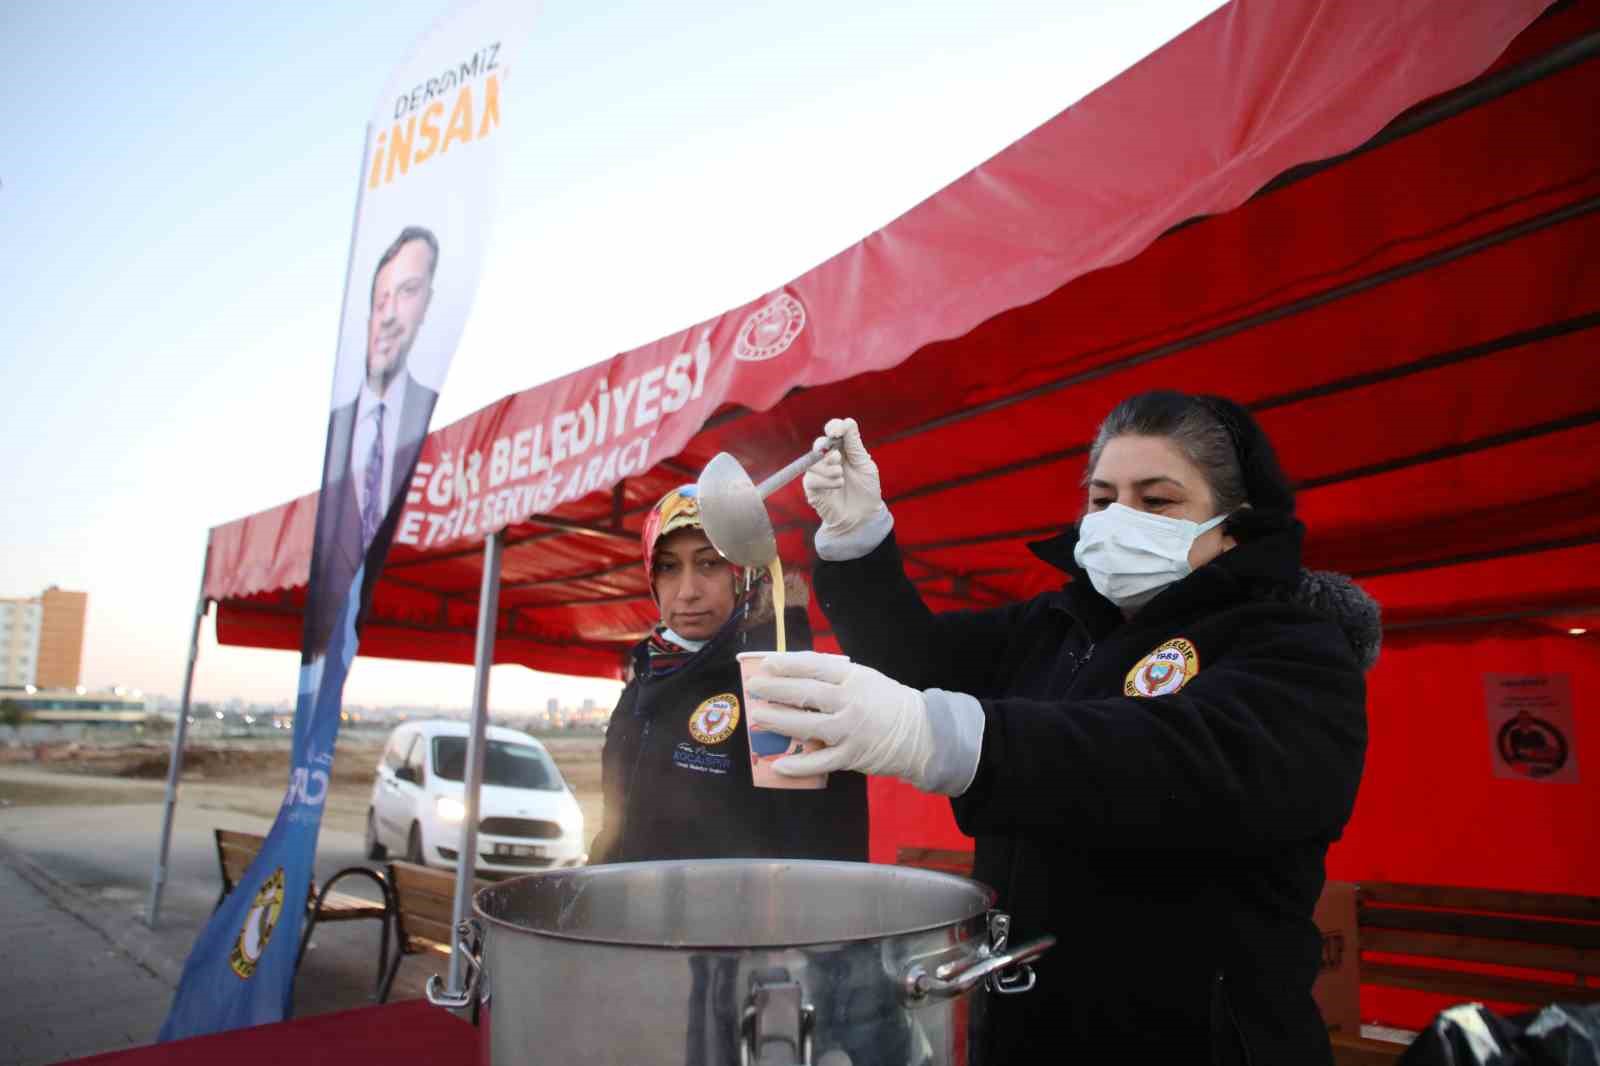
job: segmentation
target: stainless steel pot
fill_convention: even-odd
[[[475,896],[475,917],[457,930],[473,959],[465,992],[452,998],[430,980],[429,1000],[444,1007],[482,1004],[483,1046],[491,1066],[534,1063],[655,1063],[694,1066],[860,1066],[978,1064],[987,995],[1026,992],[1035,979],[1027,964],[1054,944],[1049,936],[1014,949],[1007,945],[1008,917],[992,909],[994,893],[975,881],[913,868],[855,863],[719,860],[608,865],[541,873],[485,888]]]

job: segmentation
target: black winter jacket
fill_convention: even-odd
[[[1324,855],[1351,815],[1367,744],[1363,668],[1377,654],[1377,606],[1345,578],[1300,570],[1301,526],[1292,529],[1240,545],[1165,590],[1127,622],[1071,561],[1076,531],[1033,546],[1038,555],[1077,578],[1060,591],[1000,609],[932,615],[906,577],[892,536],[864,559],[818,566],[815,590],[845,652],[910,686],[966,692],[980,699],[986,718],[979,769],[968,791],[951,802],[961,830],[977,838],[974,877],[998,889],[1000,907],[1013,916],[1012,944],[1049,932],[1059,940],[1037,968],[1039,984],[1027,994],[991,997],[990,1062],[1331,1064],[1327,1033],[1309,992],[1320,963],[1320,937],[1310,918],[1324,882]]]
[[[867,856],[867,809],[865,777],[856,773],[833,773],[823,790],[781,790],[753,787],[746,730],[746,707],[735,654],[748,650],[771,650],[776,644],[772,621],[742,627],[738,615],[675,673],[651,679],[645,642],[634,649],[635,677],[625,688],[611,716],[602,753],[603,827],[592,848],[591,863],[707,858],[796,858],[865,861]],[[805,608],[790,608],[784,615],[791,648],[810,649],[812,641]],[[705,718],[707,704],[730,697],[736,712],[732,731],[726,731],[726,718]],[[727,703],[708,709],[726,714]]]

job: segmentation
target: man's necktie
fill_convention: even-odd
[[[369,451],[363,478],[364,500],[361,512],[362,538],[363,551],[372,542],[383,516],[384,504],[382,497],[382,478],[384,462],[384,433],[383,420],[385,405],[381,403],[377,406],[375,438]]]

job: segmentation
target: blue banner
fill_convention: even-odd
[[[283,1020],[292,1014],[293,977],[307,906],[323,806],[328,790],[341,712],[342,687],[356,647],[355,622],[360,595],[346,596],[346,610],[331,639],[327,654],[301,666],[289,784],[285,799],[259,855],[212,916],[190,952],[172,1008],[157,1038],[161,1041]],[[358,591],[363,574],[358,572],[352,587]]]
[[[288,787],[280,811],[257,858],[212,916],[193,946],[159,1040],[167,1040],[282,1020],[292,1012],[294,974],[341,715],[342,690],[405,502],[421,498],[415,474],[435,404],[470,310],[489,233],[510,55],[534,9],[518,0],[464,0],[444,15],[390,77],[369,128],[342,313],[307,593]]]

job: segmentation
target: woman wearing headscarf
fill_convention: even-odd
[[[824,790],[754,788],[737,654],[776,646],[771,588],[764,575],[744,594],[744,573],[715,551],[702,529],[694,485],[668,492],[647,514],[642,533],[643,563],[661,620],[631,654],[633,674],[611,716],[602,755],[603,826],[591,850],[592,863],[703,858],[803,858],[865,861],[867,850],[866,780],[858,773],[832,774]],[[811,647],[806,585],[795,575],[786,579],[786,633],[790,647]]]
[[[1030,547],[1072,579],[1058,591],[995,610],[931,614],[905,576],[874,464],[852,419],[831,421],[824,432],[843,444],[806,474],[806,494],[822,519],[814,578],[820,602],[850,660],[807,653],[768,660],[774,677],[751,685],[753,694],[797,709],[757,713],[755,724],[826,743],[826,749],[778,761],[778,773],[854,770],[891,775],[950,798],[959,827],[976,838],[975,877],[998,889],[998,906],[1012,916],[1011,944],[1050,933],[1058,943],[1036,966],[1038,985],[1025,995],[991,997],[989,1061],[1331,1064],[1331,1050],[1310,990],[1320,962],[1320,938],[1310,916],[1324,883],[1324,857],[1350,817],[1366,750],[1364,671],[1377,657],[1377,605],[1343,576],[1303,570],[1294,495],[1267,438],[1244,408],[1221,398],[1155,391],[1126,399],[1106,417],[1092,445],[1083,488],[1083,517],[1061,535]]]

